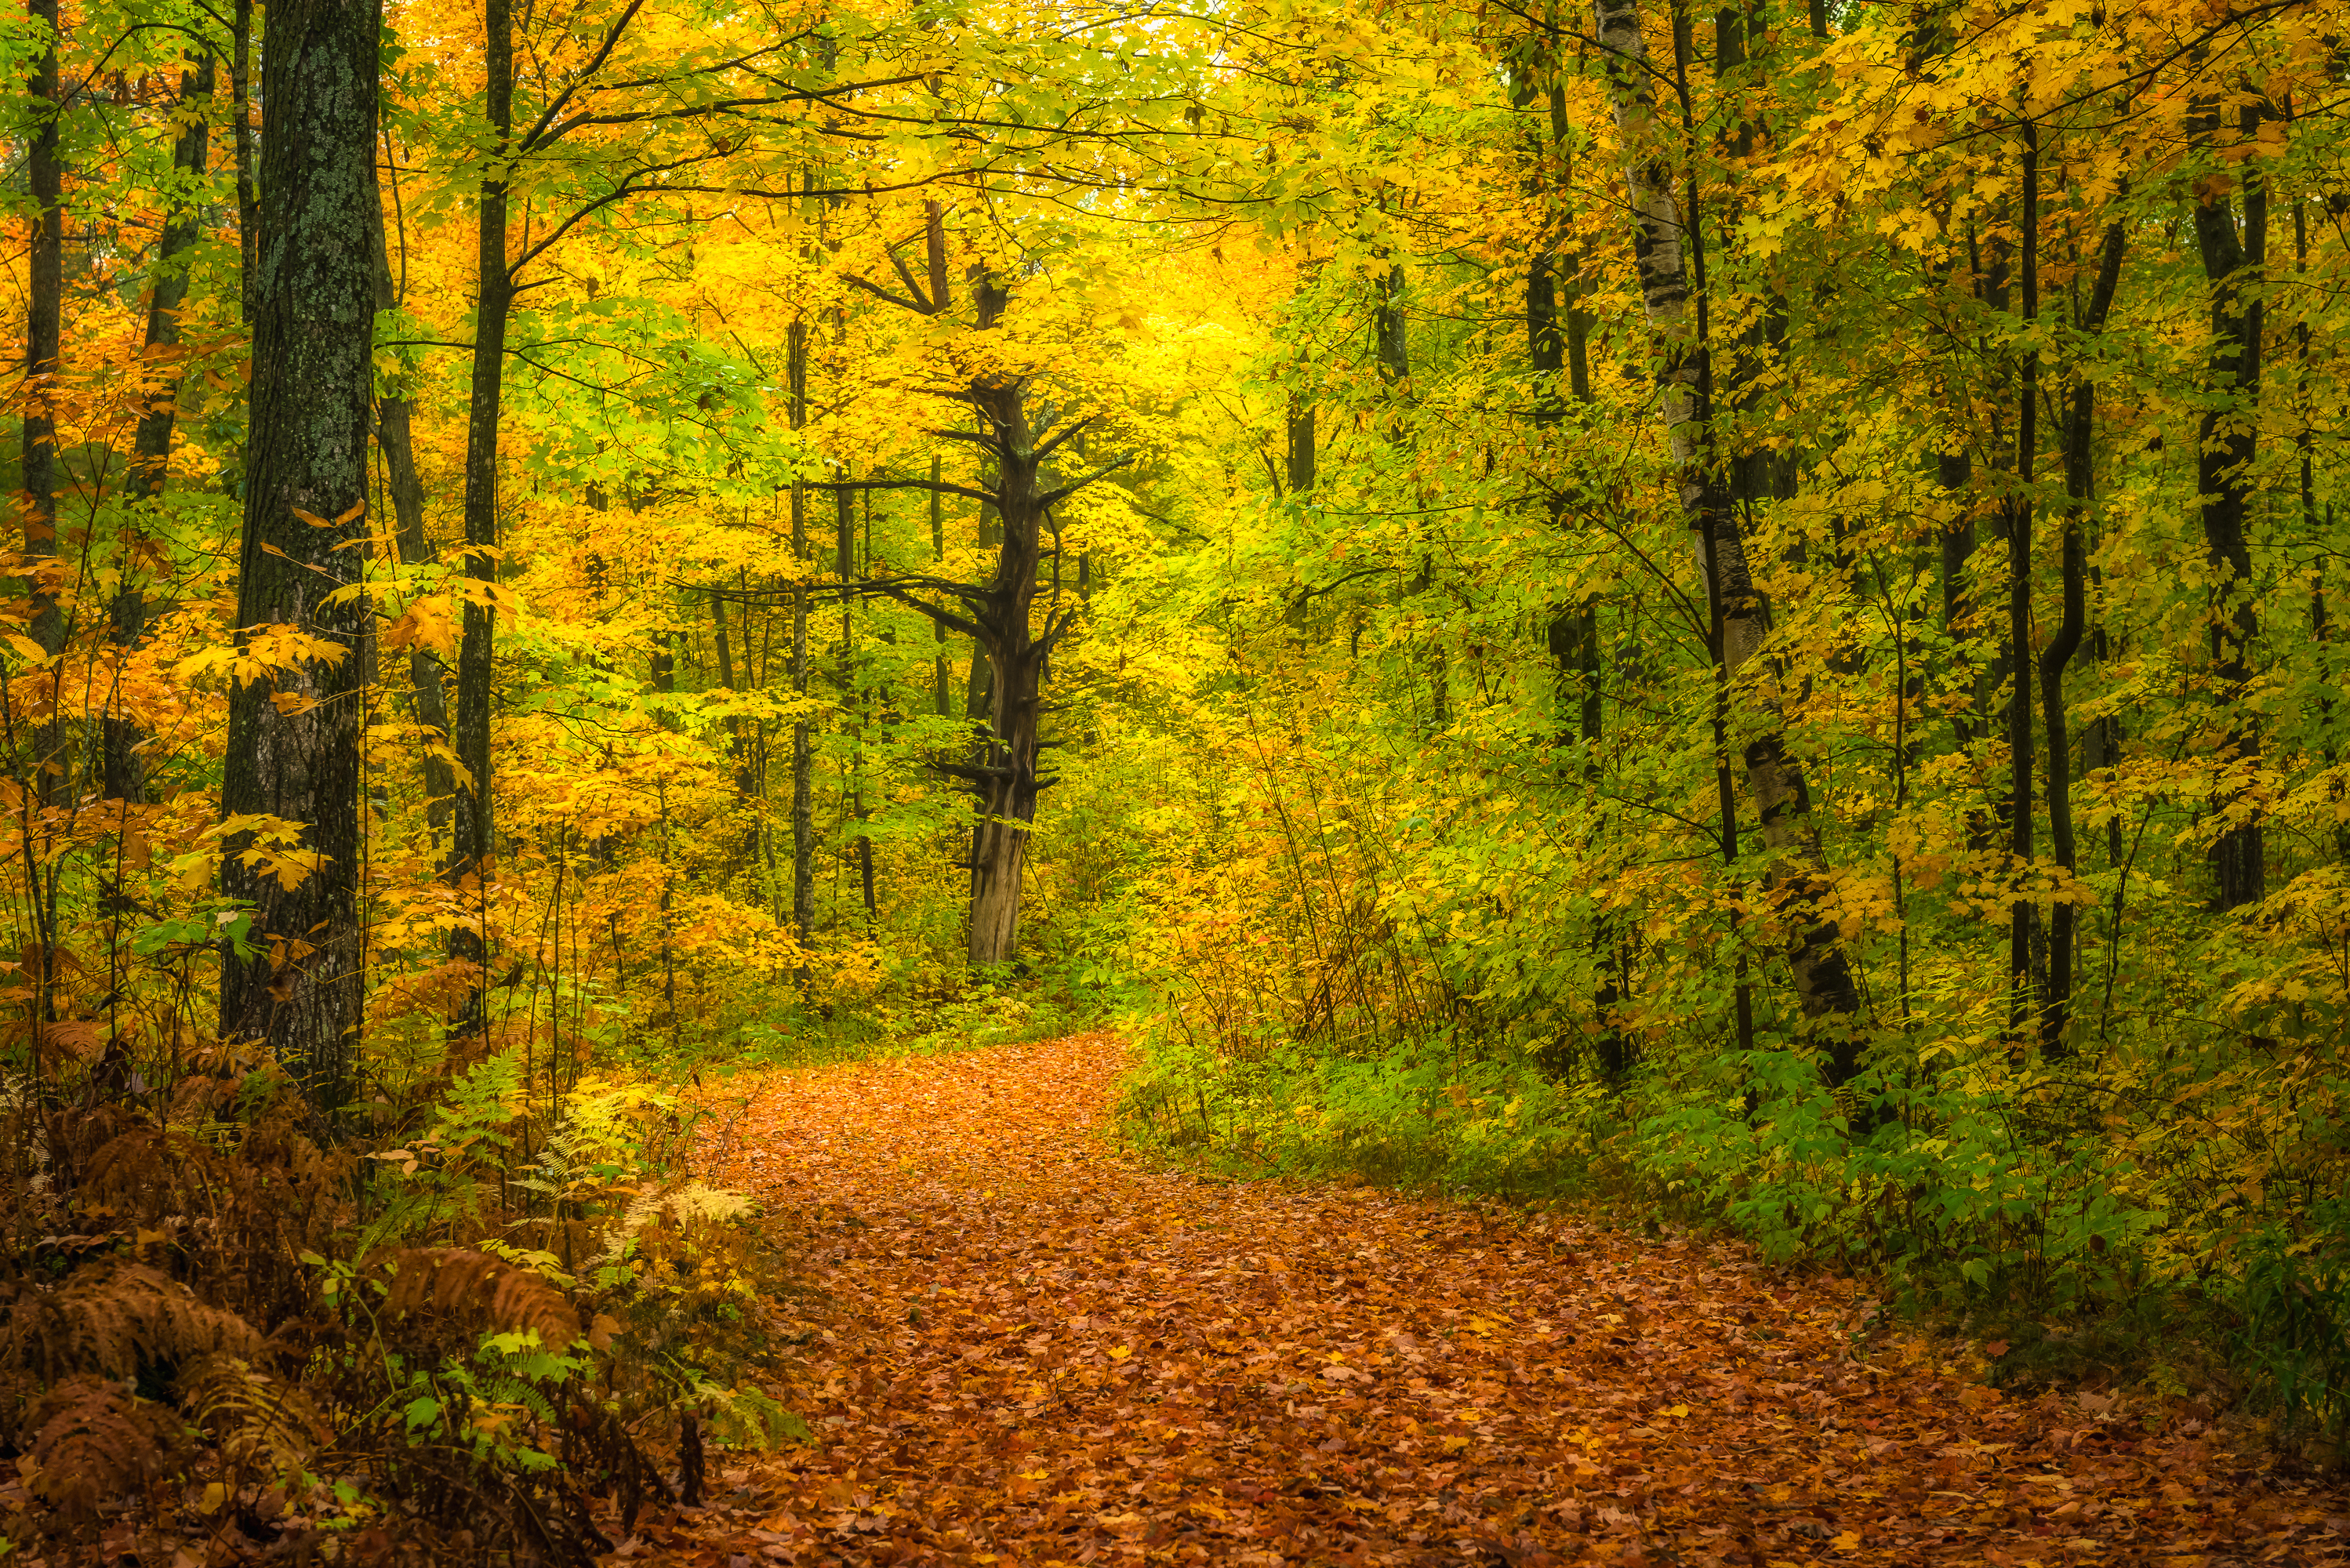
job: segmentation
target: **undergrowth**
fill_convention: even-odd
[[[763,1240],[747,1199],[691,1181],[684,1160],[696,1117],[679,1098],[641,1083],[583,1080],[551,1095],[513,1055],[492,1056],[408,1102],[366,1105],[330,1137],[295,1083],[267,1057],[213,1046],[190,1053],[174,1075],[99,1096],[58,1074],[7,1077],[0,1110],[8,1189],[26,1196],[0,1235],[0,1448],[15,1459],[15,1484],[0,1488],[0,1558],[105,1553],[168,1562],[185,1545],[238,1538],[270,1554],[317,1555],[337,1541],[367,1560],[591,1562],[654,1500],[692,1500],[703,1439],[769,1447],[806,1431],[760,1384],[778,1369],[764,1314],[788,1271]]]
[[[2340,1454],[2350,1422],[2350,1201],[2255,1202],[2212,1181],[2213,1148],[2189,1145],[2164,1108],[2192,1100],[2199,1067],[2175,1050],[2114,1051],[2098,1070],[2143,1075],[2141,1111],[2121,1138],[2113,1114],[2086,1115],[2067,1093],[2079,1070],[2074,1063],[2016,1065],[1997,1049],[1925,1064],[1898,1040],[1877,1042],[1861,1079],[1831,1093],[1810,1054],[1791,1049],[1651,1058],[1620,1079],[1451,1031],[1340,1050],[1253,1030],[1202,1036],[1180,1008],[1131,1020],[1145,1049],[1117,1112],[1123,1137],[1143,1150],[1241,1176],[1352,1176],[1384,1184],[1668,1218],[1746,1238],[1771,1262],[1854,1271],[1876,1281],[1892,1308],[1981,1346],[1992,1382],[2012,1388],[2130,1386],[2251,1415],[2279,1447],[2323,1459]],[[2327,1168],[2326,1121],[2269,1128],[2263,1147],[2276,1168]]]

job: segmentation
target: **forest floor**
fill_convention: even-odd
[[[2237,1455],[2192,1415],[2124,1393],[2004,1397],[1940,1345],[1877,1323],[1861,1285],[1783,1272],[1717,1239],[1646,1238],[1571,1219],[1345,1186],[1215,1180],[1120,1158],[1105,1119],[1124,1057],[1117,1038],[1098,1033],[979,1053],[810,1070],[764,1078],[725,1129],[717,1176],[761,1193],[799,1262],[800,1375],[786,1395],[818,1440],[713,1476],[710,1506],[642,1520],[621,1560],[751,1568],[762,1563],[2160,1563],[2175,1567],[2350,1560],[2350,1497]]]

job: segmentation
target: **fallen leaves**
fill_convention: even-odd
[[[2264,1472],[2228,1470],[2197,1424],[2111,1398],[2008,1401],[1913,1341],[1856,1355],[1854,1330],[1868,1303],[1849,1282],[1791,1282],[1734,1246],[1636,1238],[1539,1217],[1359,1189],[1217,1182],[1131,1168],[1104,1147],[1100,1116],[1124,1059],[1114,1037],[1097,1033],[1034,1046],[777,1075],[717,1154],[719,1179],[761,1189],[796,1236],[808,1285],[796,1404],[818,1443],[729,1474],[712,1509],[655,1527],[630,1553],[724,1563],[1982,1563],[2336,1561],[2350,1555],[2344,1499]]]

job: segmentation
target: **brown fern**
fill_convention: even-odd
[[[480,1251],[450,1248],[411,1248],[380,1256],[374,1266],[390,1275],[386,1305],[395,1313],[432,1312],[480,1321],[499,1331],[536,1330],[543,1343],[558,1351],[567,1348],[581,1331],[578,1314],[553,1283],[536,1272]]]
[[[78,1269],[55,1287],[19,1283],[0,1303],[0,1369],[24,1372],[47,1386],[86,1376],[129,1380],[143,1366],[177,1366],[201,1356],[224,1354],[251,1359],[260,1354],[263,1337],[242,1317],[202,1303],[189,1289],[153,1269],[136,1264],[109,1263]]]
[[[26,1424],[36,1432],[29,1449],[36,1468],[30,1479],[33,1492],[65,1516],[78,1520],[88,1518],[103,1500],[142,1486],[171,1470],[181,1445],[178,1426],[161,1407],[137,1398],[114,1384],[78,1376],[57,1385],[35,1405]]]

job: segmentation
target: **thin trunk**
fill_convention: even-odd
[[[2034,855],[2033,704],[2029,689],[2034,502],[2031,494],[2036,460],[2039,356],[2036,348],[2024,354],[2020,367],[2019,415],[2016,467],[2019,493],[2007,507],[2009,590],[2008,638],[2011,678],[2006,713],[2010,758],[2010,874],[2020,881],[2027,875]],[[2036,322],[2038,306],[2039,152],[2036,128],[2026,121],[2022,167],[2021,317],[2028,333]],[[2021,1041],[2036,1002],[2033,973],[2038,906],[2020,896],[2010,904],[2010,1033]]]
[[[24,409],[21,431],[24,550],[31,564],[30,630],[46,654],[54,659],[64,647],[64,621],[43,563],[56,555],[57,459],[55,444],[54,383],[60,354],[64,241],[59,124],[64,111],[58,61],[58,0],[28,0],[28,14],[41,35],[42,50],[27,85],[34,127],[26,151],[27,176],[34,210],[28,245]],[[47,769],[57,732],[52,721],[39,728],[39,793],[47,799],[51,786]]]
[[[435,651],[412,645],[408,657],[411,696],[415,721],[427,737],[418,749],[426,800],[426,822],[434,846],[444,853],[457,784],[449,754],[449,720],[444,684],[446,666]],[[385,464],[387,490],[394,514],[395,543],[400,563],[411,567],[427,563],[433,554],[425,532],[424,487],[413,456],[412,402],[405,394],[386,394],[376,404],[376,439]],[[376,239],[375,300],[378,311],[392,309],[398,302],[387,237],[378,209],[373,225]]]
[[[2244,699],[2251,679],[2251,650],[2259,631],[2246,523],[2257,444],[2256,411],[2262,371],[2262,306],[2260,293],[2266,259],[2268,183],[2256,162],[2244,163],[2243,227],[2240,233],[2229,197],[2213,192],[2199,200],[2194,212],[2194,230],[2210,296],[2210,346],[2206,384],[2211,400],[2199,429],[2198,475],[2207,558],[2216,573],[2209,634],[2226,728],[2219,748],[2220,760],[2236,777],[2222,780],[2210,804],[2227,821],[2210,852],[2217,906],[2224,910],[2261,900],[2265,892],[2263,829],[2243,775],[2258,766],[2262,745],[2256,718]],[[2240,130],[2246,139],[2257,132],[2261,110],[2250,106],[2241,110]],[[2205,112],[2194,127],[2208,142],[2219,129],[2217,112]]]
[[[952,715],[949,661],[945,650],[948,634],[944,623],[933,622],[934,649],[933,668],[933,699],[936,714],[942,719]],[[943,570],[944,548],[943,493],[933,488],[929,498],[933,565]],[[941,482],[942,460],[933,455],[930,469],[930,479],[934,487]],[[932,269],[934,277],[943,276],[944,268],[942,253]]]
[[[470,596],[463,607],[452,734],[459,765],[469,777],[453,794],[452,841],[443,874],[452,886],[475,901],[471,919],[462,914],[452,932],[452,957],[474,966],[474,981],[452,1027],[460,1035],[478,1031],[485,1023],[489,883],[494,872],[494,799],[491,732],[495,618],[484,595]],[[499,426],[502,409],[504,348],[513,295],[507,262],[508,185],[503,167],[495,163],[480,189],[476,257],[476,303],[468,417],[463,502],[467,576],[486,587],[497,579]],[[494,138],[493,157],[502,157],[511,138],[514,62],[511,0],[484,0],[485,114]]]
[[[863,800],[863,722],[853,639],[853,602],[847,587],[856,576],[856,526],[855,493],[846,488],[837,491],[836,576],[842,586],[839,680],[843,710],[849,721],[848,790],[846,805],[847,819],[856,824],[857,857],[868,934],[871,934],[878,924],[871,840],[862,829],[868,815]],[[847,466],[843,465],[843,479],[849,477]]]
[[[806,500],[805,484],[794,483],[790,501],[792,545],[795,566],[803,576],[792,594],[791,676],[795,701],[792,763],[793,874],[793,923],[803,950],[812,944],[814,910],[813,731],[805,712],[808,689],[808,599],[805,577],[807,549],[806,532]],[[807,414],[807,335],[805,320],[795,317],[787,330],[787,377],[788,415],[792,430],[804,430]],[[808,977],[804,966],[797,976],[804,986]]]
[[[1373,320],[1376,359],[1388,399],[1387,440],[1408,452],[1416,445],[1409,409],[1412,400],[1407,319],[1402,304],[1406,280],[1403,266],[1396,265],[1379,280]],[[1430,637],[1426,656],[1430,732],[1442,732],[1451,722],[1446,651],[1440,637]],[[1433,586],[1434,555],[1427,537],[1428,526],[1424,515],[1416,515],[1413,526],[1416,538],[1417,565],[1410,591],[1417,597],[1428,597]],[[1415,483],[1415,506],[1420,514],[1425,512],[1426,497]]]
[[[2330,667],[2331,622],[2325,591],[2325,557],[2321,553],[2314,565],[2311,586],[2310,612],[2311,639],[2318,670],[2320,752],[2329,772],[2339,763],[2334,716],[2339,673]],[[2295,335],[2303,380],[2303,414],[2296,440],[2299,461],[2299,495],[2304,539],[2315,540],[2320,536],[2321,518],[2315,496],[2314,414],[2306,390],[2312,331],[2305,315],[2296,325]],[[2296,274],[2306,274],[2308,252],[2306,213],[2298,197],[2293,205]],[[2350,863],[2350,820],[2338,812],[2334,836],[2336,859]],[[2343,782],[2337,777],[2330,788],[2337,804],[2345,797]],[[2323,519],[2324,534],[2331,535],[2332,508],[2329,503]]]
[[[232,134],[234,153],[240,254],[239,318],[249,327],[253,323],[263,226],[255,167],[257,153],[252,117],[252,42],[254,0],[234,0],[233,10],[234,36],[231,65]]]
[[[1293,391],[1288,398],[1285,423],[1285,473],[1289,495],[1302,502],[1311,495],[1317,483],[1315,404],[1304,392]]]
[[[1938,454],[1937,483],[1957,508],[1957,515],[1939,531],[1943,633],[1955,649],[1972,640],[1971,621],[1974,610],[1966,572],[1977,545],[1970,493],[1973,470],[1970,454],[1962,451]],[[1971,704],[1961,703],[1951,706],[1953,746],[1962,754],[1971,750],[1975,734]],[[1975,678],[1970,666],[1968,687],[1971,691]]]
[[[270,238],[254,283],[255,337],[237,625],[288,628],[321,645],[231,691],[223,806],[231,818],[255,812],[301,823],[307,867],[288,867],[289,887],[265,864],[247,864],[253,836],[239,833],[224,845],[223,891],[255,909],[252,957],[224,953],[220,1031],[224,1039],[264,1040],[303,1082],[315,1106],[331,1115],[354,1091],[365,971],[357,896],[361,854],[361,689],[369,622],[361,603],[326,601],[361,575],[372,371],[373,255],[360,244],[377,201],[374,158],[380,10],[375,0],[281,0],[268,8],[263,57],[274,132],[264,151],[262,222]]]
[[[1660,412],[1679,478],[1682,504],[1705,546],[1708,577],[1719,586],[1722,607],[1719,659],[1724,678],[1736,679],[1761,647],[1765,632],[1764,606],[1752,582],[1738,525],[1720,481],[1708,438],[1702,252],[1686,229],[1663,156],[1638,0],[1599,0],[1594,10],[1615,119],[1626,153],[1625,187],[1638,232],[1634,252],[1647,318],[1668,348],[1660,379]],[[1790,955],[1801,1010],[1813,1023],[1847,1020],[1858,1011],[1858,996],[1835,920],[1825,914],[1825,857],[1805,782],[1785,743],[1777,696],[1766,672],[1757,687],[1764,722],[1742,750],[1748,786],[1756,800],[1764,843],[1777,858],[1773,888],[1800,931]],[[1830,1033],[1828,1075],[1839,1084],[1857,1071],[1857,1043],[1840,1026]]]
[[[2068,717],[2064,696],[2064,674],[2085,637],[2087,611],[2085,516],[2093,493],[2092,442],[2095,389],[2087,375],[2075,375],[2063,435],[2067,502],[2062,538],[2062,621],[2040,659],[2040,673],[2047,755],[2047,799],[2052,854],[2068,875],[2077,868],[2070,792],[2071,766]],[[2065,1054],[2074,986],[2078,906],[2061,899],[2052,908],[2048,981],[2042,1022],[2043,1054],[2055,1057]],[[2123,225],[2109,225],[2101,248],[2097,275],[2087,308],[2077,316],[2076,327],[2085,337],[2101,331],[2116,291],[2125,241]]]
[[[1563,307],[1555,250],[1544,245],[1528,264],[1526,304],[1530,362],[1539,381],[1533,415],[1537,431],[1553,431],[1564,421],[1567,406],[1559,381],[1578,406],[1591,404],[1587,348],[1590,316],[1579,306],[1580,280],[1568,283]],[[1554,611],[1546,639],[1558,670],[1564,696],[1572,696],[1577,714],[1581,780],[1588,787],[1599,781],[1603,718],[1596,599],[1587,594],[1576,603]],[[1609,1080],[1620,1080],[1631,1065],[1634,1052],[1615,1017],[1621,1000],[1616,979],[1616,939],[1607,913],[1595,913],[1588,941],[1596,973],[1592,1002],[1600,1069]],[[1565,532],[1569,497],[1555,492],[1548,504],[1548,519],[1554,533]],[[1537,177],[1537,194],[1547,182]]]
[[[173,141],[173,169],[188,188],[172,191],[151,279],[143,358],[165,361],[161,375],[151,387],[134,435],[129,489],[133,499],[152,500],[164,490],[180,380],[172,352],[181,341],[180,312],[188,291],[188,256],[201,234],[201,203],[197,199],[207,160],[208,126],[199,107]],[[103,789],[107,799],[140,800],[146,793],[142,726],[120,710],[120,665],[146,639],[147,588],[140,575],[143,535],[134,534],[128,539],[118,587],[109,605],[109,633],[118,673],[103,723]],[[207,106],[214,87],[214,64],[208,53],[195,68],[182,73],[181,103],[185,106]]]

